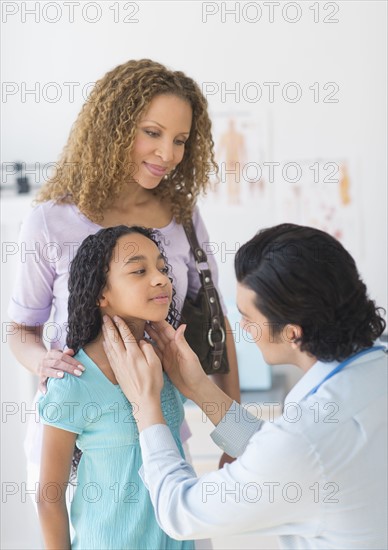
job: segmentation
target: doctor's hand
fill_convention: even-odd
[[[172,382],[185,397],[192,399],[198,393],[199,389],[202,385],[207,383],[208,379],[202,368],[198,358],[187,342],[184,337],[184,332],[187,325],[181,325],[176,331],[170,324],[165,321],[146,323],[146,330],[149,335],[157,344],[156,352],[161,360],[165,371]]]
[[[184,337],[185,325],[181,325],[176,331],[165,320],[146,325],[146,331],[157,344],[156,351],[162,362],[165,371],[174,385],[179,389],[181,393],[198,405],[216,427],[232,404],[233,400],[220,389],[204,372],[197,356],[190,347]]]
[[[131,403],[133,407],[133,413],[138,423],[139,431],[153,424],[165,423],[160,404],[160,394],[164,384],[162,365],[151,344],[142,341],[138,343],[125,322],[115,315],[113,323],[109,316],[104,315],[103,322],[104,350],[117,380],[123,392]]]

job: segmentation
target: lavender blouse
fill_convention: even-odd
[[[97,232],[101,227],[91,221],[81,213],[74,204],[56,204],[52,200],[40,204],[33,209],[23,223],[21,229],[19,246],[20,254],[17,276],[8,312],[10,318],[17,323],[28,326],[45,325],[43,337],[50,349],[64,349],[66,337],[69,265],[82,241],[89,235]],[[166,226],[158,230],[162,236],[161,242],[171,267],[178,311],[182,308],[186,294],[195,296],[200,286],[199,276],[195,264],[183,227],[173,220]],[[193,221],[200,244],[206,249],[209,237],[197,206],[193,214]],[[216,286],[218,279],[218,270],[213,256],[209,253],[208,260]],[[221,296],[221,302],[225,313],[226,309]]]

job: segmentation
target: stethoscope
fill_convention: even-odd
[[[322,384],[342,370],[351,363],[363,356],[376,351],[380,350],[384,350],[385,353],[387,353],[387,349],[382,345],[378,345],[359,352],[343,361],[324,377],[322,381],[311,390],[309,392],[305,397],[315,394]]]

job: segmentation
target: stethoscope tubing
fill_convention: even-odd
[[[324,377],[322,381],[311,390],[306,396],[307,397],[316,393],[323,383],[334,376],[343,369],[351,363],[363,356],[368,354],[379,350],[383,350],[387,353],[387,349],[382,345],[377,345],[370,348],[361,351],[350,357],[346,359],[338,365],[330,372]]]

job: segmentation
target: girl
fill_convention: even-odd
[[[158,246],[154,231],[135,226],[129,227],[123,225],[104,229],[84,239],[71,265],[69,279],[68,329],[67,344],[76,353],[75,358],[87,368],[81,378],[65,374],[62,380],[50,378],[46,395],[40,397],[39,408],[44,425],[40,483],[37,497],[39,514],[46,548],[54,549],[192,549],[194,543],[174,541],[158,527],[148,494],[141,482],[138,471],[142,464],[136,423],[133,414],[137,406],[126,399],[117,382],[104,352],[102,332],[102,315],[118,315],[126,320],[136,341],[147,351],[148,345],[143,341],[145,320],[158,321],[165,319],[174,324],[177,316],[166,258]],[[170,428],[183,455],[179,432],[183,417],[183,408],[179,393],[171,383],[167,376],[163,374],[164,380],[161,401],[163,415]],[[71,468],[74,475],[77,466],[77,485],[71,506],[71,521],[76,534],[71,542],[65,494]]]

